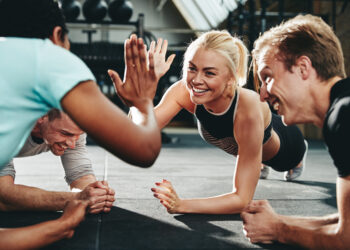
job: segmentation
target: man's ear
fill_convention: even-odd
[[[54,44],[59,46],[64,47],[64,41],[62,41],[62,28],[59,26],[55,26],[53,30],[52,35],[49,37],[50,39]]]
[[[39,124],[40,124],[44,123],[45,119],[48,119],[48,117],[49,116],[45,115],[41,117],[37,120],[38,125]]]
[[[310,75],[312,67],[312,63],[309,57],[304,55],[302,56],[300,56],[296,61],[296,65],[298,66],[298,70],[303,80],[306,80]]]

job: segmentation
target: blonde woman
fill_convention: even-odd
[[[259,179],[262,163],[269,166],[278,171],[294,171],[302,169],[302,160],[307,148],[302,135],[296,126],[286,127],[279,116],[272,114],[267,103],[260,101],[259,96],[256,92],[241,87],[246,81],[248,52],[242,41],[223,31],[210,31],[202,35],[190,44],[184,55],[183,78],[169,88],[155,110],[156,117],[159,127],[164,128],[181,109],[185,109],[195,115],[197,119],[199,132],[203,139],[237,157],[234,175],[233,192],[219,196],[199,199],[180,199],[170,181],[164,180],[156,184],[156,188],[152,188],[154,195],[166,208],[169,213],[185,213],[226,214],[239,213],[252,199]],[[154,55],[155,72],[165,72],[169,66],[169,60],[165,62],[166,45],[159,41],[156,47],[154,43],[150,46],[150,53]]]

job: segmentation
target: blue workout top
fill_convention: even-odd
[[[226,111],[218,114],[209,111],[205,109],[204,105],[196,105],[195,110],[195,114],[197,121],[199,133],[204,140],[211,144],[220,148],[230,154],[234,155],[238,155],[238,146],[233,133],[234,123],[237,106],[239,98],[239,89],[237,89],[235,95]],[[270,124],[265,128],[264,135],[263,144],[271,137],[272,123],[270,120]]]
[[[44,115],[52,108],[62,109],[60,102],[65,95],[79,83],[88,80],[95,80],[94,76],[84,63],[76,56],[71,53],[67,50],[55,45],[48,39],[43,40],[39,39],[0,37],[0,143],[0,168],[8,163],[20,150],[23,146],[38,118]]]

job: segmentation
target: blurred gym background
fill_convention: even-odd
[[[320,16],[334,28],[343,46],[347,74],[350,75],[350,24],[350,7],[349,0],[61,0],[61,6],[65,14],[71,43],[71,51],[81,58],[92,70],[103,93],[112,101],[127,112],[126,108],[121,102],[115,92],[112,83],[107,74],[107,69],[115,69],[122,77],[124,70],[123,47],[124,40],[134,33],[143,38],[147,44],[160,37],[169,40],[168,54],[176,53],[176,57],[169,71],[160,81],[154,103],[157,104],[167,88],[181,77],[182,59],[186,47],[198,34],[212,29],[227,30],[243,39],[247,47],[251,49],[254,41],[262,32],[279,23],[300,13],[310,13]],[[181,111],[168,126],[196,127],[193,116],[185,111]],[[322,139],[321,130],[312,125],[299,125],[306,139]],[[246,88],[252,88],[251,76]],[[164,133],[164,143],[168,139]]]

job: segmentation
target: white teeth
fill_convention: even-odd
[[[274,103],[273,104],[273,109],[277,111],[279,108],[279,104],[280,103],[276,102]]]
[[[208,91],[206,90],[198,89],[194,87],[192,87],[193,91],[197,93],[202,93]]]

